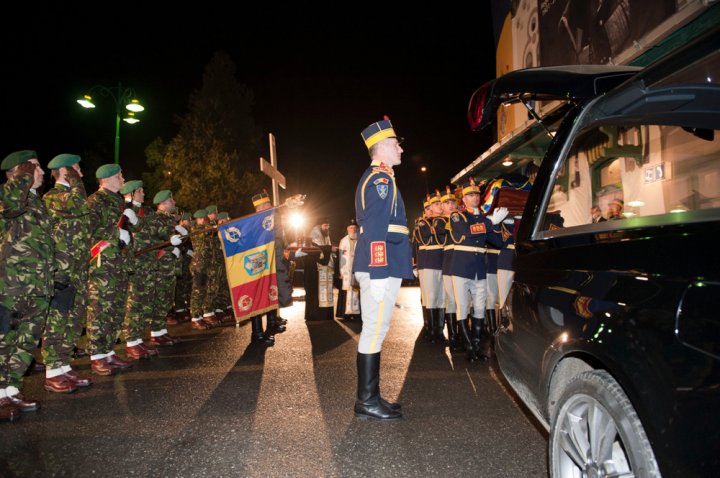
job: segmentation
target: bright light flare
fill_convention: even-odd
[[[293,213],[289,216],[289,223],[292,227],[296,229],[300,229],[304,224],[305,223],[305,219],[303,215],[297,212]]]

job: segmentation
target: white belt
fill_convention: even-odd
[[[515,244],[510,244],[506,245],[506,248],[508,249],[515,250]]]
[[[493,249],[489,248],[485,251],[488,253],[495,254],[500,254],[500,250],[496,249]]]
[[[470,246],[459,245],[455,245],[454,250],[459,251],[474,252],[479,253],[483,253],[487,252],[487,249],[482,247]]]
[[[387,231],[393,233],[399,233],[407,235],[409,234],[409,229],[405,226],[394,224],[389,224],[388,227]],[[360,230],[361,235],[364,231],[363,227],[361,225]]]

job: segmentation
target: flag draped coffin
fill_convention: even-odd
[[[232,221],[218,226],[218,232],[223,246],[228,283],[236,321],[254,316],[278,308],[278,299],[275,256],[274,210],[269,210]]]

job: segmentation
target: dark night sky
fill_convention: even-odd
[[[229,53],[237,65],[237,78],[256,93],[255,118],[265,134],[259,155],[267,157],[267,132],[276,135],[279,167],[288,179],[288,191],[308,193],[308,213],[331,216],[335,239],[353,214],[353,195],[358,178],[367,165],[367,154],[359,134],[364,127],[388,114],[399,134],[405,137],[403,163],[395,172],[411,219],[418,213],[426,182],[419,169],[422,164],[429,168],[429,188],[441,187],[492,143],[488,134],[470,132],[465,118],[467,103],[473,90],[494,76],[494,48],[489,2],[480,1],[474,7],[452,8],[437,3],[427,9],[382,5],[348,4],[325,7],[302,5],[249,7],[236,3],[232,12],[209,0],[190,10],[148,14],[148,3],[120,2],[114,16],[101,12],[96,3],[65,2],[47,6],[35,1],[14,15],[15,23],[8,16],[0,36],[1,42],[2,156],[19,149],[36,149],[43,165],[58,153],[104,148],[109,162],[113,161],[114,119],[112,101],[100,98],[94,111],[83,110],[74,101],[93,84],[111,86],[120,81],[134,89],[146,108],[138,126],[121,125],[121,161],[127,178],[137,178],[143,169],[143,148],[157,136],[167,141],[178,131],[173,117],[185,114],[189,94],[200,86],[203,70],[215,50]],[[239,192],[237,200],[244,201],[254,192]]]

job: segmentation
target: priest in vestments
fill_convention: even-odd
[[[353,217],[346,228],[348,234],[342,238],[338,246],[338,252],[339,272],[341,280],[341,285],[338,291],[338,296],[335,316],[349,320],[355,320],[360,318],[360,294],[359,285],[352,273],[352,267],[357,239],[358,225]]]
[[[321,218],[310,232],[310,244],[312,248],[306,249],[300,248],[301,254],[296,252],[295,256],[298,261],[298,265],[304,268],[303,279],[305,291],[305,320],[333,320],[333,309],[334,305],[333,288],[334,255],[332,248],[329,232],[330,225],[328,218]]]

